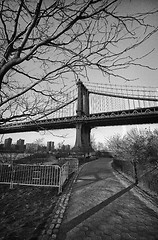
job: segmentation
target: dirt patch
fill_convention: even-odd
[[[49,187],[43,187],[21,186],[16,186],[12,189],[5,185],[0,185],[0,240],[26,240],[30,239],[35,240],[40,234],[45,226],[46,220],[51,212],[52,212],[58,197],[57,193],[57,189]]]

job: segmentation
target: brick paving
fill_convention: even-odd
[[[76,180],[71,189],[71,196],[70,191],[67,200],[68,205],[65,205],[64,216],[58,227],[58,229],[54,234],[52,230],[49,239],[47,233],[40,239],[46,239],[69,240],[136,240],[158,240],[158,214],[150,208],[136,196],[133,194],[134,184],[131,184],[126,187],[119,180],[114,173],[110,163],[111,159],[99,159],[95,161],[87,163],[81,170]],[[48,232],[50,228],[50,222],[49,227]]]
[[[79,171],[77,172],[76,172],[67,184],[62,194],[60,195],[52,212],[49,216],[46,222],[43,230],[39,236],[38,235],[38,240],[51,240],[56,239],[59,231],[60,226],[62,222],[65,211],[71,194],[73,184],[76,180]],[[30,240],[34,240],[34,237],[33,239],[31,238]],[[81,166],[80,169],[82,168]]]

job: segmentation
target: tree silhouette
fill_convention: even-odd
[[[54,1],[42,0],[17,0],[13,1],[3,0],[0,3],[0,103],[1,111],[0,122],[3,124],[17,120],[29,120],[37,116],[43,116],[50,113],[53,105],[57,102],[56,97],[59,89],[57,84],[67,85],[67,78],[76,81],[80,78],[89,78],[88,72],[92,69],[98,69],[106,76],[121,77],[128,80],[125,76],[118,74],[118,70],[128,68],[130,65],[144,67],[141,62],[142,56],[133,58],[130,53],[157,32],[158,27],[151,24],[150,17],[157,14],[157,9],[146,12],[129,13],[124,13],[121,9],[129,9],[132,5],[132,1],[110,0],[82,0],[78,1],[74,0],[58,0]],[[144,66],[151,69],[153,69],[149,66]],[[144,54],[146,57],[149,53]]]

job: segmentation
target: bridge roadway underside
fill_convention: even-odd
[[[77,117],[78,116],[64,118],[45,120],[33,122],[27,122],[16,125],[12,124],[1,126],[0,127],[0,134],[12,133],[19,132],[42,131],[47,130],[59,129],[76,128],[76,125],[79,123],[86,125],[91,128],[104,126],[104,127],[109,126],[124,125],[145,124],[149,124],[158,123],[158,107],[154,107],[154,108],[132,110],[120,111],[115,112],[103,113],[90,114],[89,116],[85,116]]]

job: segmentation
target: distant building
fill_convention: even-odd
[[[17,144],[11,144],[12,153],[13,152],[17,152],[18,148],[17,149]]]
[[[18,140],[17,141],[17,149],[20,151],[24,151],[24,141],[26,140],[20,139]]]
[[[62,145],[61,150],[64,151],[70,151],[70,145]]]
[[[68,144],[66,145],[65,146],[66,151],[70,151],[70,145]]]
[[[54,151],[54,142],[49,141],[48,143],[47,141],[47,151],[48,151],[51,152],[49,151]]]
[[[4,144],[0,144],[0,151],[3,151],[4,149]]]
[[[11,149],[12,139],[13,138],[7,138],[6,140],[5,138],[4,144],[4,148],[7,149]]]

